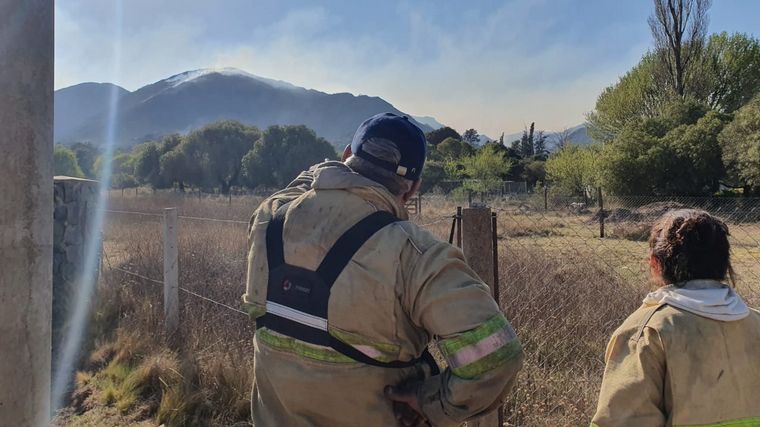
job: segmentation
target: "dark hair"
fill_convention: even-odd
[[[728,239],[729,233],[728,228],[724,222],[704,211],[689,209],[671,211],[659,218],[652,228],[649,240],[651,255],[657,259],[662,269],[662,277],[670,284],[681,286],[689,280],[704,279],[724,280],[730,272],[730,245]]]

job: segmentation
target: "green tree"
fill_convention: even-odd
[[[523,173],[522,177],[529,188],[534,188],[539,183],[544,183],[546,179],[545,161],[538,159],[530,159],[525,161],[523,167]]]
[[[456,159],[473,155],[476,152],[473,146],[459,139],[449,137],[436,146],[436,151],[445,159]]]
[[[597,185],[597,166],[596,161],[601,147],[594,145],[585,147],[572,144],[568,144],[549,157],[545,166],[547,178],[554,190],[560,194],[578,196],[584,196]]]
[[[243,157],[251,150],[261,134],[257,128],[244,125],[235,121],[222,121],[207,125],[202,128],[187,134],[179,148],[187,158],[188,164],[197,166],[200,174],[191,174],[191,183],[200,186],[206,186],[219,187],[222,194],[228,194],[231,186],[238,184],[238,179],[241,173]]]
[[[59,144],[56,144],[54,148],[53,165],[54,175],[61,175],[81,178],[85,176],[78,163],[75,155],[73,151],[67,147]]]
[[[615,194],[642,195],[711,195],[718,189],[723,173],[720,148],[717,138],[727,120],[727,116],[714,111],[707,111],[706,107],[694,101],[679,101],[666,108],[662,117],[629,123],[615,139],[605,145],[599,160],[601,181],[605,189]]]
[[[153,142],[149,142],[140,145],[135,148],[134,161],[134,176],[136,180],[142,184],[150,185],[154,189],[162,187],[162,179],[160,171],[160,160],[161,154],[158,143]]]
[[[296,126],[271,126],[265,130],[261,138],[254,144],[253,149],[246,154],[242,160],[243,176],[247,185],[253,188],[260,186],[269,187],[284,187],[302,171],[327,159],[336,159],[336,153],[334,149],[325,139],[318,137],[314,131],[302,125]]]
[[[438,145],[446,139],[450,137],[458,140],[462,140],[462,136],[455,130],[447,126],[426,133],[426,139],[428,143],[434,145]]]
[[[760,43],[756,38],[740,33],[729,35],[725,32],[714,34],[709,38],[706,50],[704,63],[699,74],[702,86],[696,97],[705,100],[711,107],[723,112],[733,112],[745,105],[755,94],[760,93]]]
[[[186,157],[183,151],[178,149],[174,149],[167,152],[160,157],[159,162],[160,175],[164,183],[169,186],[177,184],[180,191],[185,192],[185,182],[199,181],[199,178],[193,176],[200,171],[195,165],[189,165]]]
[[[461,140],[468,144],[472,145],[470,146],[475,146],[479,145],[480,137],[479,133],[474,129],[470,129],[466,130],[462,135]]]
[[[648,52],[637,65],[620,78],[618,82],[604,89],[597,99],[594,111],[587,115],[588,129],[589,134],[596,140],[602,142],[611,141],[629,122],[655,117],[660,114],[662,105],[667,99],[666,91],[658,83],[658,79],[654,78],[657,73],[658,64],[654,54]]]
[[[748,103],[736,112],[734,120],[723,129],[718,138],[723,150],[723,162],[728,172],[729,181],[734,185],[744,187],[745,195],[760,194],[760,92]]]
[[[502,176],[508,174],[512,164],[503,154],[497,151],[493,144],[488,144],[479,150],[472,156],[461,158],[461,164],[463,168],[460,173],[460,177],[471,179],[465,185],[470,189],[476,191],[492,191],[499,188],[502,180]]]
[[[742,34],[719,33],[710,37],[699,61],[693,65],[685,85],[683,99],[693,99],[721,112],[734,112],[760,91],[760,44],[756,38]],[[598,97],[594,111],[587,115],[590,135],[597,141],[606,142],[616,137],[629,122],[657,117],[664,113],[664,109],[677,100],[671,87],[668,72],[663,66],[657,51],[645,54],[641,61],[615,84],[605,89]]]
[[[444,162],[439,160],[426,160],[422,175],[421,191],[426,192],[440,185],[444,181],[450,179],[446,171]]]
[[[75,155],[78,163],[85,177],[90,178],[94,178],[95,176],[94,163],[100,153],[97,147],[88,142],[78,142],[71,145],[71,148]]]
[[[519,151],[522,158],[530,158],[535,154],[534,149],[534,138],[535,124],[533,121],[530,126],[529,130],[524,130],[520,142],[519,147]]]
[[[648,20],[655,44],[658,59],[661,66],[666,72],[666,78],[667,87],[677,95],[683,98],[688,94],[688,86],[695,76],[704,52],[708,18],[707,13],[711,5],[711,0],[654,0],[655,10]]]
[[[134,158],[130,153],[124,152],[117,152],[114,156],[111,162],[111,187],[119,189],[135,187],[139,184],[134,177]],[[96,175],[99,179],[103,179],[103,171],[105,164],[105,160],[102,154],[96,160],[94,164],[94,170]]]

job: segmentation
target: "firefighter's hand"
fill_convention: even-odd
[[[384,392],[385,396],[393,403],[393,410],[399,425],[403,427],[416,427],[429,425],[425,417],[422,413],[417,397],[416,387],[402,387],[386,386]]]

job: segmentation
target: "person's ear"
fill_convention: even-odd
[[[343,151],[341,160],[344,162],[352,155],[351,145],[350,144],[346,146]]]
[[[415,181],[414,181],[412,186],[410,190],[406,193],[402,195],[402,198],[404,202],[405,203],[413,197],[419,190],[421,186],[422,179],[421,178]]]

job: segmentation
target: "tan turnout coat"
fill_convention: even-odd
[[[459,249],[437,239],[411,222],[403,221],[383,228],[360,249],[336,281],[329,302],[329,331],[334,336],[379,360],[386,361],[415,359],[433,339],[451,366],[434,377],[422,366],[399,369],[374,367],[358,363],[329,348],[311,345],[263,328],[257,331],[254,341],[255,383],[252,395],[253,422],[258,426],[395,426],[391,403],[383,395],[384,386],[423,381],[418,394],[425,415],[434,426],[455,426],[467,419],[494,409],[511,389],[523,358],[520,344],[489,292],[488,288],[466,264]],[[285,189],[264,201],[252,218],[249,230],[250,247],[246,293],[243,298],[253,318],[265,313],[268,271],[265,243],[266,228],[273,212],[282,204],[290,201],[284,225],[284,252],[286,263],[314,270],[337,238],[351,226],[374,211],[386,210],[403,219],[408,218],[404,208],[384,187],[353,172],[341,162],[326,162],[303,173]]]
[[[707,318],[669,305],[643,305],[627,319],[613,335],[606,352],[607,363],[597,411],[591,426],[606,427],[711,426],[760,427],[760,313],[751,309],[749,316],[737,321],[721,321]]]

